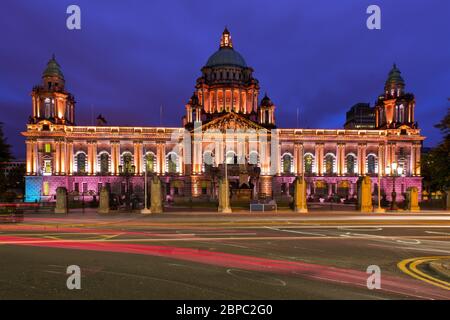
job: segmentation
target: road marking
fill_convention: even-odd
[[[399,239],[395,240],[399,243],[410,244],[421,244],[421,241],[416,239],[412,239],[402,240]]]
[[[316,233],[300,231],[288,230],[277,229],[279,228],[265,226],[265,228],[272,230],[279,231],[294,233],[302,234],[313,235],[318,236],[325,237],[327,236],[322,234]]]
[[[433,256],[429,257],[422,257],[407,259],[400,261],[397,265],[400,270],[409,275],[415,278],[438,287],[442,288],[446,290],[450,290],[450,283],[446,281],[441,280],[431,276],[419,270],[418,267],[421,264],[426,263],[432,261],[444,259],[449,259],[450,256]]]
[[[380,227],[339,227],[336,229],[347,231],[381,231],[384,229]]]
[[[429,231],[425,231],[425,233],[434,234],[435,234],[450,235],[450,233],[444,232]]]

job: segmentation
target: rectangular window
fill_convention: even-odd
[[[51,144],[47,143],[45,145],[45,153],[50,153],[51,151]]]
[[[82,185],[83,189],[83,193],[87,193],[88,191],[88,184],[87,183],[83,183]]]
[[[102,187],[102,183],[100,181],[98,184],[98,193],[100,193]]]
[[[75,183],[74,184],[74,190],[75,192],[79,192],[79,183],[77,182]]]
[[[52,173],[52,169],[51,160],[44,160],[44,164],[43,175],[51,175]]]
[[[48,196],[50,192],[49,191],[49,182],[47,181],[46,180],[43,184],[43,194],[44,196]]]

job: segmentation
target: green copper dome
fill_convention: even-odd
[[[43,77],[52,76],[57,76],[61,78],[62,79],[64,79],[64,76],[61,70],[61,68],[55,58],[55,55],[53,55],[51,59],[48,61],[47,66],[43,73]]]
[[[228,47],[222,47],[212,55],[208,60],[206,66],[209,67],[222,66],[229,65],[243,67],[247,67],[246,63],[243,57],[236,51],[232,48]]]
[[[206,67],[227,66],[234,66],[243,67],[243,68],[247,67],[246,63],[244,59],[238,52],[233,49],[233,44],[230,32],[229,32],[226,27],[222,34],[220,42],[220,47],[218,51],[211,55],[206,64]]]
[[[389,73],[388,78],[386,82],[386,84],[391,83],[403,83],[404,85],[404,81],[402,77],[401,78],[401,73],[399,69],[397,67],[395,63]]]

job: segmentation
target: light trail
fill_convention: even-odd
[[[278,260],[233,254],[188,248],[121,243],[113,243],[112,240],[99,242],[93,241],[71,241],[41,240],[33,238],[0,236],[0,240],[4,243],[26,246],[69,249],[146,255],[169,258],[235,269],[240,269],[263,272],[297,275],[307,278],[361,287],[365,288],[368,274],[362,271],[327,266],[302,262]],[[449,299],[450,295],[437,288],[425,286],[417,282],[388,275],[384,275],[382,279],[382,290],[393,293],[424,299]]]

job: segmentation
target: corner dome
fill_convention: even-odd
[[[226,27],[221,38],[219,50],[212,55],[211,55],[206,64],[206,67],[227,66],[227,65],[232,66],[236,66],[244,68],[248,66],[247,65],[244,59],[239,52],[235,51],[233,47],[231,36]]]
[[[404,84],[404,81],[402,77],[401,78],[401,73],[399,69],[397,67],[395,63],[394,63],[392,68],[390,72],[389,73],[387,81],[386,79],[386,84],[393,83],[397,83]]]
[[[52,58],[48,61],[46,69],[44,71],[42,76],[45,77],[49,77],[56,76],[62,79],[64,79],[64,76],[61,70],[61,68],[55,58],[55,55],[52,55]]]

